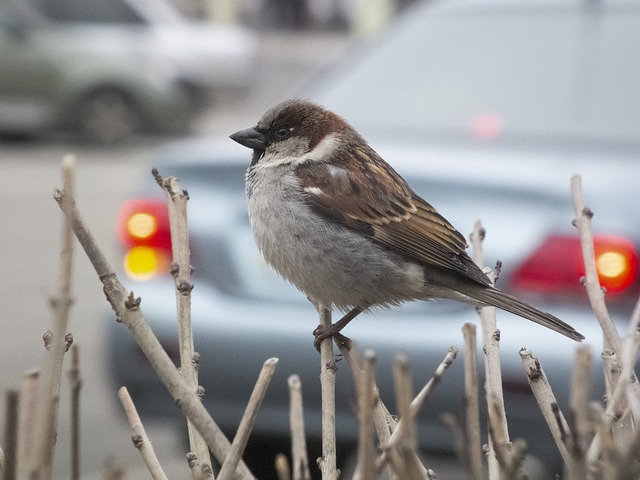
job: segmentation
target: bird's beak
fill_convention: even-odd
[[[266,147],[267,141],[265,136],[254,127],[252,127],[233,133],[230,138],[240,144],[248,148],[251,148],[255,150],[264,150]]]

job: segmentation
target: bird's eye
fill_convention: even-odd
[[[289,137],[292,131],[288,128],[283,128],[285,127],[281,128],[278,128],[275,133],[277,138],[280,140],[283,140]]]

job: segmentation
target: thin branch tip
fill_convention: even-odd
[[[62,165],[63,169],[66,170],[70,170],[75,168],[76,163],[76,159],[75,155],[71,154],[67,154],[63,156]]]
[[[153,177],[157,183],[160,187],[163,187],[163,178],[159,173],[158,169],[156,167],[152,167],[151,172]]]

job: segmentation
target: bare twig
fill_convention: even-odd
[[[602,420],[607,430],[611,430],[615,443],[616,450],[621,454],[625,451],[627,446],[633,443],[633,438],[636,434],[632,419],[627,418],[629,414],[629,406],[627,402],[628,396],[632,396],[632,387],[637,386],[637,381],[634,374],[634,369],[637,357],[639,336],[637,332],[636,334],[626,337],[622,345],[622,369],[619,380],[613,393],[607,404]],[[597,435],[600,435],[603,429],[600,429]]]
[[[497,465],[495,461],[495,449],[502,447],[493,444],[493,440],[497,438],[505,440],[505,447],[510,443],[502,387],[502,381],[499,352],[500,332],[496,325],[496,307],[482,307],[478,309],[482,328],[485,359],[485,388],[488,405],[489,422],[493,429],[499,427],[504,431],[494,433],[489,442],[489,450],[487,454],[490,479],[499,478],[499,474],[496,470]],[[483,269],[482,244],[485,234],[484,228],[478,220],[475,225],[471,236],[473,257],[474,261],[479,267]],[[493,272],[485,270],[489,278],[493,282]],[[491,415],[500,415],[499,419],[491,419]]]
[[[366,351],[364,355],[364,361],[361,374],[357,375],[355,379],[358,403],[358,409],[359,431],[358,443],[357,464],[353,479],[364,480],[373,479],[375,476],[375,458],[373,438],[373,412],[376,400],[376,397],[373,390],[374,380],[375,356],[372,351]]]
[[[369,388],[372,396],[373,409],[372,418],[379,444],[384,446],[389,444],[392,432],[396,427],[398,423],[396,419],[389,411],[384,403],[380,398],[379,391],[374,379],[371,377],[371,384]],[[348,342],[340,338],[335,338],[334,341],[340,349],[342,355],[349,365],[351,369],[355,383],[361,382],[367,376],[362,365],[366,362],[373,362],[373,358],[365,360],[360,354],[356,344],[352,342]],[[387,478],[392,479],[397,478],[387,464],[385,466]],[[379,464],[387,463],[383,460]],[[383,457],[387,457],[383,452]]]
[[[477,367],[476,332],[476,325],[466,322],[463,326],[463,333],[465,345],[464,355],[465,387],[465,420],[464,457],[463,462],[466,466],[473,480],[482,480],[482,463],[480,417]]]
[[[400,449],[406,451],[415,450],[417,444],[415,428],[415,417],[414,412],[411,407],[411,402],[413,398],[412,384],[410,372],[409,361],[405,353],[401,353],[396,355],[394,363],[394,373],[395,395],[398,412],[401,422],[401,426],[396,430],[397,436],[394,442]]]
[[[591,220],[593,213],[585,204],[582,190],[581,175],[573,175],[571,179],[571,189],[575,214],[574,223],[580,235],[585,272],[584,284],[592,309],[598,320],[604,334],[605,350],[611,350],[619,356],[621,349],[621,341],[616,328],[608,312],[605,301],[605,295],[601,287],[598,277],[595,260],[595,256],[591,226]]]
[[[617,465],[635,464],[633,468],[625,469],[628,478],[637,478],[639,468],[636,461],[640,439],[640,433],[635,423],[637,419],[637,404],[640,400],[631,387],[637,382],[634,372],[638,352],[640,337],[640,332],[635,331],[634,333],[625,337],[623,341],[622,362],[622,376],[611,403],[615,403],[618,407],[614,410],[613,429],[618,455],[621,461]],[[619,417],[615,414],[620,411]]]
[[[4,445],[5,449],[3,461],[3,480],[15,480],[17,471],[16,464],[17,457],[18,417],[18,411],[19,393],[14,390],[9,390],[5,392],[5,403],[4,434]]]
[[[71,411],[71,480],[80,480],[80,392],[82,385],[82,381],[80,376],[79,355],[79,347],[75,344],[71,349],[71,367],[68,373],[70,379],[71,397],[70,405]]]
[[[455,415],[449,412],[445,412],[440,415],[440,421],[447,427],[450,437],[450,439],[453,445],[456,456],[460,464],[468,468],[467,463],[467,454],[465,450],[465,434],[458,420]]]
[[[304,425],[303,404],[301,385],[300,378],[296,375],[291,375],[288,380],[290,396],[290,420],[293,480],[310,480],[311,476],[309,466],[307,448]]]
[[[416,480],[426,478],[425,469],[417,457],[417,444],[415,428],[415,419],[418,409],[413,409],[411,404],[413,392],[408,359],[404,352],[396,355],[394,363],[394,379],[396,404],[400,421],[391,437],[388,445],[384,446],[387,459],[392,469],[398,478]]]
[[[456,348],[450,347],[447,354],[439,365],[431,378],[412,401],[410,405],[410,420],[413,421],[429,396],[433,390],[439,383],[444,373],[453,362],[458,352]],[[406,423],[406,419],[401,417],[391,436],[387,445],[383,445],[388,452],[386,452],[394,468],[397,472],[398,459],[393,456],[394,448],[402,437]],[[415,472],[419,471],[421,478],[428,478],[430,474],[428,470],[422,465],[414,449],[411,455],[403,456],[402,460],[406,466],[410,470],[405,471],[403,475],[407,475],[407,471],[411,472],[411,475],[418,476]],[[409,478],[406,476],[399,475],[399,478]]]
[[[64,194],[57,190],[55,197],[59,205],[72,216],[74,232],[93,266],[104,287],[104,292],[118,319],[127,326],[158,376],[174,399],[181,410],[196,426],[205,439],[210,449],[221,462],[226,458],[230,447],[228,440],[203,406],[201,400],[185,381],[153,333],[140,308],[141,301],[124,288],[74,205],[70,208],[64,206]],[[239,478],[245,479],[253,477],[244,463],[240,462],[237,473]]]
[[[152,444],[149,439],[133,402],[126,387],[121,387],[118,392],[118,396],[123,406],[133,432],[132,439],[135,446],[139,451],[151,475],[154,480],[167,480],[167,477],[160,464],[155,454]]]
[[[586,466],[585,455],[592,435],[589,415],[590,405],[589,407],[591,376],[591,348],[587,345],[579,345],[576,349],[576,353],[572,375],[569,404],[571,413],[572,435],[568,440],[570,461],[567,465],[567,474],[568,480],[583,480],[586,476]]]
[[[526,442],[521,439],[517,439],[512,443],[505,438],[503,433],[507,431],[506,426],[499,424],[505,419],[499,410],[504,410],[504,406],[495,401],[488,399],[489,416],[489,433],[492,445],[495,451],[495,456],[500,468],[499,476],[490,471],[489,478],[510,479],[514,479],[518,478],[518,472],[521,467],[526,451]]]
[[[18,438],[16,468],[17,476],[18,480],[25,480],[29,478],[29,466],[31,451],[34,441],[35,423],[36,417],[35,413],[37,402],[39,374],[39,370],[33,369],[23,374],[20,390],[20,398],[18,414]]]
[[[440,382],[445,371],[450,367],[457,356],[459,350],[455,347],[449,347],[448,352],[436,369],[432,377],[425,385],[411,402],[411,407],[412,415],[415,417],[421,409],[431,393]]]
[[[604,418],[604,409],[600,403],[592,402],[590,405],[592,415],[594,418],[594,427],[596,430],[596,434],[589,446],[585,455],[586,462],[587,476],[587,480],[593,480],[602,478],[601,472],[602,472],[601,452],[604,444],[609,443],[605,440],[603,443],[601,432],[607,437],[610,431],[604,426],[603,416]]]
[[[65,337],[71,300],[70,292],[71,288],[73,244],[73,234],[72,227],[74,219],[70,207],[73,202],[75,185],[75,159],[71,156],[65,156],[63,160],[63,180],[65,195],[61,201],[63,205],[63,209],[71,213],[65,217],[62,233],[62,245],[60,263],[58,293],[52,301],[54,309],[54,317],[51,331],[50,348],[46,354],[39,388],[36,429],[30,464],[31,479],[47,480],[52,477],[52,468],[55,445],[55,428],[57,424],[59,391],[64,352],[69,348],[65,342]]]
[[[177,177],[162,177],[154,167],[152,173],[157,182],[166,193],[171,236],[171,240],[173,260],[171,270],[176,289],[176,298],[178,325],[180,361],[180,371],[193,390],[198,391],[198,363],[194,362],[195,352],[191,318],[191,293],[193,286],[191,279],[190,247],[187,214],[188,193],[181,189]],[[191,422],[187,420],[190,449],[196,455],[199,466],[192,471],[196,472],[195,480],[212,476],[211,461],[209,451],[205,441]],[[204,476],[198,473],[198,469],[208,474]],[[192,459],[192,464],[196,461]]]
[[[238,463],[244,451],[259,408],[266,393],[269,384],[277,366],[278,362],[278,358],[271,358],[265,361],[262,368],[242,418],[228,454],[225,459],[218,477],[219,480],[233,480]]]
[[[633,310],[627,336],[635,345],[633,346],[637,351],[640,340],[640,298],[639,298]],[[627,391],[627,400],[634,419],[637,421],[640,419],[640,396],[637,390],[629,388]],[[623,368],[629,369],[633,372],[633,363],[635,360],[633,357],[633,348],[629,348],[625,353],[623,360]],[[636,431],[640,432],[640,428]]]
[[[567,448],[566,441],[571,435],[569,427],[559,407],[545,373],[538,359],[532,355],[531,351],[523,348],[519,352],[527,377],[530,387],[557,446],[565,463],[570,466],[571,461],[571,457]]]
[[[630,445],[635,449],[637,434],[629,411],[640,396],[640,388],[634,371],[635,359],[638,347],[637,326],[640,321],[640,303],[635,307],[630,324],[630,334],[623,343],[606,307],[605,293],[601,287],[598,278],[591,226],[591,220],[593,213],[585,204],[582,191],[581,177],[577,174],[571,178],[571,189],[575,213],[574,225],[577,227],[580,237],[586,275],[582,282],[585,287],[593,311],[604,334],[604,343],[602,358],[606,382],[608,400],[606,410],[602,413],[596,434],[586,453],[586,461],[589,475],[597,471],[602,467],[602,478],[614,478],[620,471],[621,459],[627,455],[630,450],[625,450]],[[628,476],[631,471],[627,468],[623,473]]]
[[[336,456],[335,415],[335,383],[336,367],[333,350],[333,343],[330,337],[322,341],[320,347],[320,375],[322,398],[322,458],[318,459],[318,464],[321,471],[323,480],[337,480],[338,476]],[[332,323],[330,309],[323,306],[318,306],[320,325],[329,328]]]
[[[622,366],[619,360],[618,354],[609,349],[606,349],[601,352],[601,360],[603,369],[605,376],[605,398],[611,398],[620,378],[622,370]]]

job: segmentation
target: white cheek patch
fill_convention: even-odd
[[[275,145],[267,149],[264,156],[257,165],[258,169],[275,167],[288,164],[295,166],[310,162],[322,162],[334,155],[337,145],[337,140],[334,134],[329,134],[324,137],[312,150],[304,154],[298,154],[298,151],[304,151],[307,147],[301,142],[293,143],[296,139],[295,137]],[[288,152],[288,155],[283,155],[284,150]],[[339,170],[336,166],[336,170]]]
[[[300,164],[308,162],[323,162],[327,158],[332,158],[337,147],[337,139],[335,134],[328,134],[309,152],[304,155],[295,162],[296,164]]]
[[[308,147],[308,140],[297,137],[292,137],[292,138],[271,145],[267,148],[263,157],[257,165],[261,169],[275,167],[290,164],[294,165],[298,163],[300,159],[304,154]]]

